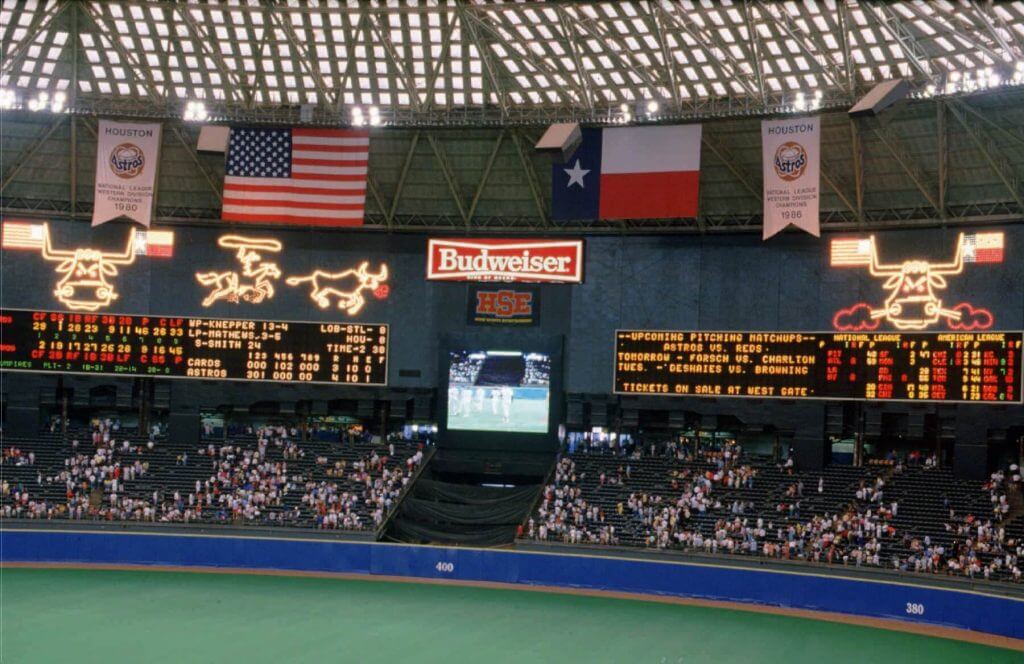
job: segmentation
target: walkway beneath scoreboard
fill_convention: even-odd
[[[517,528],[528,516],[541,494],[544,481],[555,462],[555,453],[461,450],[438,450],[404,496],[380,538],[385,541],[474,546],[498,546],[512,544]]]

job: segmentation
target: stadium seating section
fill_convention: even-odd
[[[641,447],[628,456],[603,449],[563,454],[553,468],[541,498],[520,531],[520,538],[586,546],[621,546],[781,558],[1020,582],[1024,556],[1024,511],[1019,484],[1001,472],[988,482],[956,479],[950,470],[927,463],[871,463],[863,467],[836,465],[812,472],[744,453],[734,446],[694,453],[679,446]],[[110,442],[93,443],[94,430],[78,429],[65,434],[45,432],[31,439],[4,438],[0,510],[5,518],[214,523],[320,529],[374,530],[399,502],[425,456],[421,445],[406,440],[377,446],[367,441],[299,440],[295,433],[275,428],[201,439],[198,443],[173,445],[166,437],[121,430],[109,432]]]
[[[560,461],[545,489],[544,497],[522,533],[523,538],[592,546],[609,544],[700,552],[742,554],[955,575],[1020,582],[1024,555],[1024,518],[1019,485],[1013,486],[1001,472],[993,483],[955,479],[951,470],[927,464],[871,464],[861,467],[834,465],[817,472],[804,472],[758,457],[725,460],[720,452],[706,452],[696,457],[663,448],[652,453],[621,456],[605,450],[566,454]],[[1000,509],[1000,496],[1005,497],[1007,511]]]
[[[228,438],[204,439],[197,444],[173,446],[165,437],[152,437],[129,431],[112,432],[112,444],[93,445],[91,431],[83,429],[66,434],[46,433],[30,440],[4,437],[2,512],[5,517],[220,523],[356,530],[373,529],[382,519],[424,455],[414,444],[398,442],[392,457],[387,446],[282,438],[274,432],[253,432]]]

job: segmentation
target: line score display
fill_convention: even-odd
[[[1021,401],[1021,356],[1024,332],[895,333],[713,332],[620,330],[616,332],[614,390],[618,394],[649,394],[673,396],[890,400],[1005,403]]]
[[[389,329],[387,324],[297,322],[106,314],[96,314],[0,309],[0,369],[7,370],[127,375],[134,376],[367,385],[387,385]]]

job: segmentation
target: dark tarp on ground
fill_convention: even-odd
[[[528,506],[524,506],[524,501],[510,502],[506,501],[487,506],[476,504],[460,504],[448,502],[438,502],[410,496],[403,501],[400,509],[403,515],[418,521],[462,525],[519,525]]]
[[[397,518],[390,524],[388,535],[392,540],[407,542],[421,542],[478,546],[482,547],[497,546],[511,543],[515,534],[515,526],[480,527],[476,525],[467,531],[448,524],[441,529],[434,528],[422,523]]]
[[[421,498],[462,504],[487,506],[502,503],[513,503],[525,500],[532,500],[538,490],[539,485],[529,485],[510,488],[485,487],[481,486],[448,483],[421,477],[414,486],[415,494]]]
[[[541,489],[540,484],[503,488],[443,482],[420,477],[409,494],[403,500],[388,529],[387,537],[401,541],[444,543],[480,546],[493,546],[511,543],[514,539],[517,528],[527,515]]]

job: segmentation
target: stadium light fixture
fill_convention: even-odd
[[[60,113],[65,110],[66,98],[66,94],[61,91],[57,91],[54,95],[50,105],[51,112],[56,113]]]
[[[208,113],[204,103],[197,101],[188,101],[183,117],[184,121],[205,121],[208,117]]]
[[[37,112],[47,109],[50,103],[50,98],[49,93],[45,91],[41,91],[35,99],[30,100],[28,106],[30,111]]]
[[[7,88],[0,88],[0,109],[7,110],[16,108],[17,104],[17,95],[14,90]]]
[[[381,120],[378,106],[371,106],[369,109],[369,124],[372,126],[378,126],[381,124]]]
[[[356,106],[352,108],[351,113],[351,124],[354,126],[362,126],[366,124],[366,120],[361,107]]]
[[[646,109],[648,114],[653,114],[658,112],[659,108],[659,104],[656,100],[652,100],[647,103]]]

